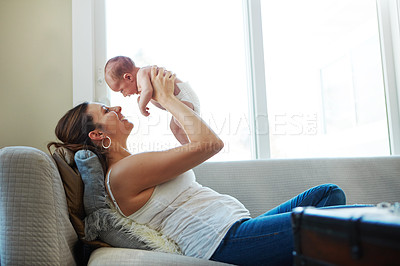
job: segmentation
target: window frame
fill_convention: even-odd
[[[269,127],[266,90],[265,75],[262,27],[261,10],[261,5],[260,0],[243,0],[244,35],[247,59],[247,73],[249,96],[249,115],[252,122],[250,130],[253,134],[251,138],[253,151],[252,154],[256,159],[266,159],[271,158],[270,151]]]
[[[400,47],[400,17],[399,19],[400,8],[399,1],[395,0],[377,0],[377,15],[378,19],[382,62],[382,70],[384,82],[387,114],[391,155],[400,155],[400,107],[399,103],[400,91],[400,52],[398,48],[396,51],[395,47]]]
[[[72,0],[72,37],[73,71],[73,105],[86,101],[98,101],[109,105],[109,93],[104,80],[104,63],[106,59],[105,0]],[[251,119],[252,145],[252,159],[270,159],[269,124],[268,120],[267,99],[265,76],[263,42],[260,0],[242,0],[243,4],[246,54],[247,58],[247,68],[249,104],[249,115]],[[400,49],[394,49],[400,46],[400,4],[398,0],[376,0],[381,49],[382,65],[385,93],[391,155],[400,155]]]
[[[109,93],[104,78],[104,63],[106,60],[106,46],[105,13],[105,0],[72,0],[72,40],[73,70],[73,104],[74,106],[85,101],[90,101],[101,102],[109,105]]]

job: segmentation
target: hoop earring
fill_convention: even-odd
[[[104,145],[104,142],[105,138],[102,139],[102,146],[104,149],[108,149],[111,145],[111,138],[107,136],[106,137],[109,141],[109,145],[107,146]]]

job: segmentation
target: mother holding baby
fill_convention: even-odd
[[[189,142],[173,149],[162,151],[131,154],[127,148],[127,139],[133,127],[133,123],[125,119],[121,112],[121,107],[109,107],[96,103],[83,103],[68,111],[59,122],[56,129],[56,135],[61,142],[56,146],[64,146],[74,151],[84,148],[89,148],[97,154],[106,172],[105,182],[107,192],[116,208],[121,215],[138,223],[144,224],[166,236],[177,244],[184,255],[241,265],[267,264],[272,265],[292,265],[293,236],[289,211],[298,206],[313,206],[320,207],[345,204],[345,197],[343,191],[335,185],[329,184],[312,188],[258,217],[251,218],[248,210],[237,200],[230,196],[221,194],[196,182],[192,169],[218,153],[224,146],[223,142],[201,118],[190,108],[174,96],[175,74],[152,66],[150,75],[153,88],[153,99],[166,109],[177,120],[187,136]]]

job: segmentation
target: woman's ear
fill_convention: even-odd
[[[94,141],[99,141],[103,139],[104,137],[103,133],[100,131],[96,129],[96,130],[91,131],[88,135],[91,140]]]

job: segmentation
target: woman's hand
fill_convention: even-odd
[[[152,66],[151,71],[151,80],[153,87],[153,99],[158,102],[162,105],[162,102],[166,100],[169,97],[173,96],[176,76],[172,72],[168,71],[167,70],[166,72],[164,68],[157,68],[156,66]]]

